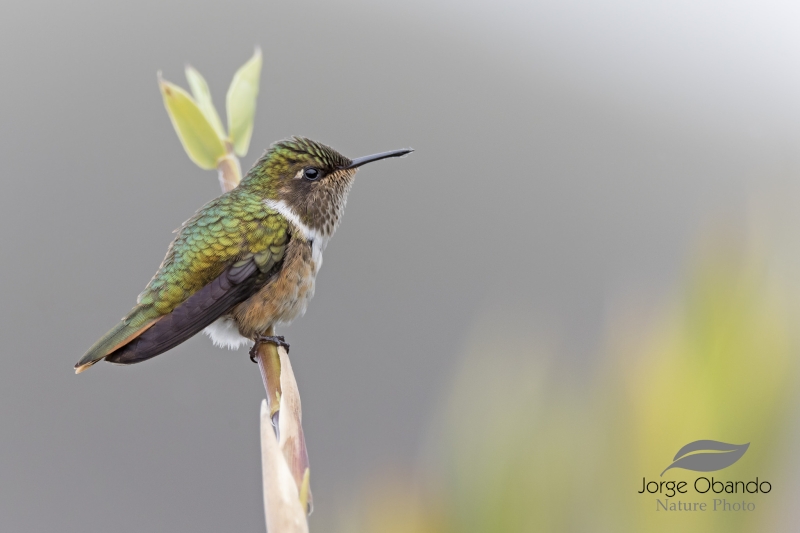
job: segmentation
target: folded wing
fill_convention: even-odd
[[[178,345],[197,333],[253,294],[272,278],[279,269],[290,237],[288,222],[277,213],[266,208],[259,198],[248,198],[245,193],[235,189],[208,204],[181,227],[158,271],[140,297],[138,305],[114,328],[93,345],[75,366],[78,374],[101,359],[120,364],[131,364],[151,358]]]

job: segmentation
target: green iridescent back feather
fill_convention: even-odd
[[[282,256],[288,238],[289,224],[282,216],[266,207],[261,198],[242,188],[238,188],[211,201],[181,227],[157,273],[139,297],[139,306],[149,306],[159,315],[169,313],[180,303],[221,274],[227,266],[246,257],[259,255]]]
[[[208,203],[181,226],[158,271],[138,298],[138,303],[122,321],[93,345],[79,362],[78,366],[90,364],[104,357],[119,345],[134,337],[146,326],[170,312],[196,292],[216,278],[229,266],[239,261],[253,258],[261,271],[266,272],[282,259],[289,240],[289,224],[285,218],[264,204],[262,198],[241,186]]]

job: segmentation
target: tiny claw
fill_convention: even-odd
[[[249,353],[250,359],[253,363],[257,363],[256,357],[257,353],[257,348],[259,344],[257,341],[250,350]]]
[[[279,347],[284,347],[288,355],[290,345],[285,340],[285,336],[270,336],[260,335],[254,338],[254,344],[249,353],[252,362],[257,363],[256,359],[258,347],[262,343],[268,342],[274,344]]]

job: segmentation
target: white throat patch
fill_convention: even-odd
[[[304,238],[312,243],[312,259],[314,262],[316,273],[322,265],[322,253],[327,245],[330,236],[323,233],[304,224],[297,213],[283,200],[278,201],[270,199],[264,199],[263,202],[269,208],[276,211],[289,221],[304,237]]]

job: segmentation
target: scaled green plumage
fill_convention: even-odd
[[[138,303],[121,322],[93,345],[75,367],[82,370],[99,360],[170,312],[192,295],[217,277],[230,265],[252,257],[262,272],[266,272],[282,259],[289,239],[289,223],[280,215],[266,206],[261,198],[244,187],[239,187],[208,203],[180,227],[158,271],[138,298]]]
[[[158,271],[138,299],[140,305],[149,306],[160,315],[168,313],[192,294],[218,276],[229,265],[250,255],[258,257],[259,266],[280,259],[288,239],[288,222],[276,212],[268,209],[259,197],[252,194],[245,188],[237,188],[208,203],[194,216],[182,225]]]

